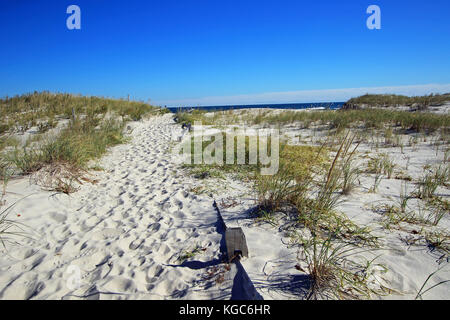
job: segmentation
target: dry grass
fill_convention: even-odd
[[[91,180],[87,177],[89,173],[87,171],[80,168],[69,163],[61,162],[57,163],[53,163],[45,166],[31,176],[31,180],[37,185],[41,186],[44,190],[60,192],[68,195],[77,191],[78,191],[78,186],[83,184],[83,181],[88,182],[95,183],[95,180]]]

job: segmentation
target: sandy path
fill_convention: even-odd
[[[224,281],[221,285],[214,281],[215,274],[211,274],[208,280],[204,279],[206,270],[217,271],[205,268],[218,263],[221,235],[216,231],[217,216],[212,206],[211,198],[193,195],[188,192],[192,181],[180,172],[169,151],[172,133],[181,134],[181,129],[173,123],[171,114],[133,124],[132,142],[114,148],[100,163],[106,171],[99,174],[100,182],[96,185],[86,184],[71,197],[44,192],[24,179],[11,182],[8,188],[8,203],[30,194],[28,198],[20,200],[10,213],[15,216],[20,215],[20,219],[36,232],[35,240],[23,240],[20,245],[8,247],[8,255],[3,254],[0,260],[0,297],[4,299],[18,298],[51,299],[87,298],[92,299],[171,299],[175,298],[194,299],[229,298],[231,293],[227,288],[229,281]],[[191,251],[197,247],[201,248],[193,259],[197,262],[180,264],[179,257],[187,251]],[[77,281],[77,266],[81,280]]]

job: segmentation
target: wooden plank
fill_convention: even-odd
[[[237,257],[237,256],[248,257],[248,249],[245,236],[243,231],[241,227],[237,228],[226,228],[225,238],[227,249],[228,260],[230,261]]]
[[[227,257],[229,262],[238,256],[248,257],[248,248],[244,232],[243,232],[242,228],[238,227],[234,228],[228,228],[225,223],[222,216],[218,205],[216,201],[214,200],[213,206],[216,210],[218,214],[219,221],[222,225],[225,232],[225,241]]]

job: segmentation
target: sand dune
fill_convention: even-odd
[[[215,273],[207,280],[206,268],[183,266],[178,258],[185,253],[201,247],[201,252],[195,256],[199,263],[215,265],[219,261],[221,236],[216,229],[217,216],[210,198],[188,194],[191,182],[171,161],[171,155],[168,151],[173,131],[182,129],[173,123],[171,114],[142,122],[134,123],[131,143],[113,148],[100,164],[106,170],[95,177],[100,181],[97,185],[86,184],[76,193],[70,196],[45,192],[24,178],[11,182],[8,187],[7,203],[19,200],[11,213],[33,231],[33,239],[21,240],[19,245],[8,247],[8,254],[2,253],[0,275],[0,298],[5,299],[78,299],[150,299],[193,298],[197,299],[230,298],[232,288],[224,289],[214,282]],[[70,266],[78,266],[81,272],[80,288],[74,290],[68,288],[75,274],[71,272]],[[230,284],[223,280],[224,287]],[[214,270],[218,274],[222,270]]]

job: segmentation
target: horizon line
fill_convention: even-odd
[[[254,94],[245,94],[225,96],[209,96],[205,97],[155,101],[154,104],[162,106],[173,107],[177,107],[181,106],[192,107],[227,106],[233,105],[237,106],[244,105],[284,104],[307,103],[326,103],[345,102],[352,98],[368,94],[394,94],[410,96],[420,96],[432,94],[442,94],[450,92],[450,84],[422,84],[420,85],[390,86],[335,89],[303,90],[278,92],[270,92]]]

